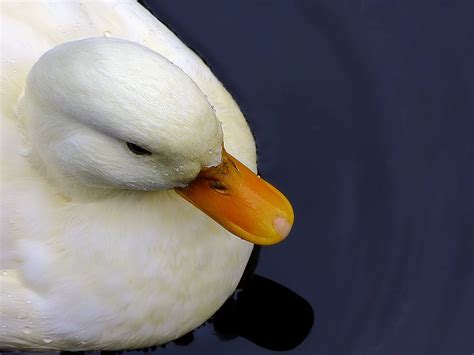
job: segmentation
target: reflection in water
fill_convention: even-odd
[[[254,275],[243,290],[236,292],[215,315],[213,324],[215,329],[221,337],[228,338],[241,336],[264,348],[272,350],[289,350],[295,348],[304,340],[311,330],[314,319],[313,311],[309,303],[294,292],[275,282],[258,275]]]
[[[204,326],[208,327],[212,325],[217,336],[224,341],[230,341],[238,337],[242,337],[265,349],[280,351],[290,350],[302,343],[309,333],[313,325],[314,315],[311,305],[303,298],[287,288],[275,282],[253,273],[257,266],[261,247],[255,246],[243,276],[236,291]],[[171,342],[179,346],[191,346],[195,335],[191,332]],[[158,353],[166,353],[166,350],[153,347],[140,350],[144,352],[156,351]],[[113,354],[121,352],[110,352],[102,351],[102,354]],[[160,348],[166,348],[168,344],[163,344]],[[79,354],[77,353],[61,352],[64,354]]]
[[[260,246],[255,246],[243,276],[235,293],[216,313],[212,319],[214,327],[220,339],[229,340],[238,336],[243,337],[264,348],[271,350],[290,350],[299,345],[308,335],[313,325],[314,319],[313,309],[309,303],[294,292],[275,282],[253,273],[257,267],[260,251]]]

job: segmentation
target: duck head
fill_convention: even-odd
[[[221,125],[206,97],[192,79],[179,68],[157,53],[134,42],[111,38],[91,38],[66,43],[54,48],[43,55],[30,71],[20,108],[26,120],[26,127],[34,155],[45,173],[55,184],[109,191],[120,190],[148,191],[173,189],[235,235],[257,244],[274,244],[286,237],[293,222],[293,211],[287,199],[278,191],[225,151]]]

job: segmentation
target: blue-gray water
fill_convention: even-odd
[[[144,4],[161,20],[172,28],[183,41],[199,53],[236,99],[250,123],[257,140],[260,173],[284,192],[294,204],[296,219],[291,236],[282,244],[262,249],[255,276],[213,321],[178,342],[152,351],[158,354],[269,354],[274,351],[291,349],[290,354],[359,355],[447,355],[474,353],[474,148],[474,1],[415,0],[211,1],[144,0]],[[262,293],[272,300],[262,304]]]

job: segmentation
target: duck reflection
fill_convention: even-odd
[[[309,303],[297,294],[283,286],[273,281],[255,274],[249,281],[246,287],[228,300],[220,310],[215,314],[213,325],[219,337],[225,339],[241,336],[266,349],[283,351],[292,349],[299,345],[308,335],[313,325],[314,319],[313,311]]]

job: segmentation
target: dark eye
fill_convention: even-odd
[[[149,155],[153,154],[149,151],[135,144],[128,142],[126,143],[128,147],[134,154],[141,155]]]

